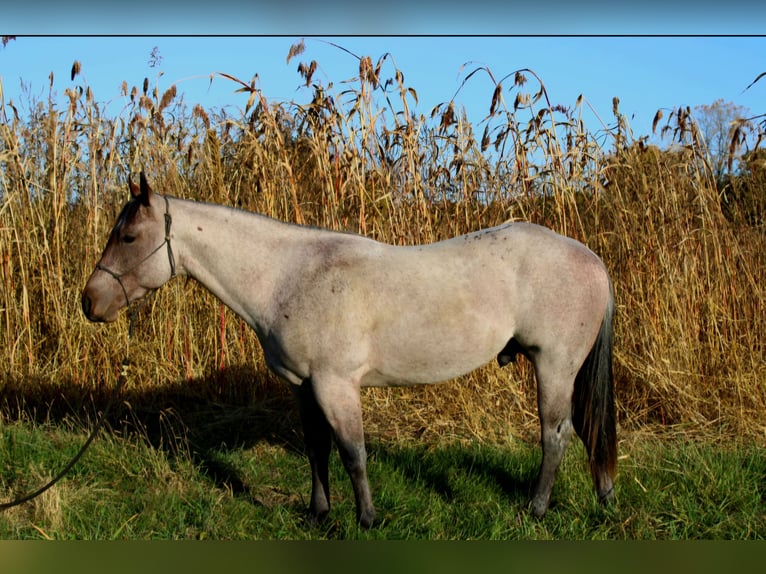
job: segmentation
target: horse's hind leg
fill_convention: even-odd
[[[543,516],[547,510],[557,472],[573,433],[571,400],[573,384],[571,378],[557,370],[544,365],[536,364],[536,374],[538,389],[538,406],[541,428],[542,461],[535,491],[531,505],[531,512],[537,517]]]
[[[317,401],[334,433],[340,456],[346,470],[351,480],[355,496],[358,523],[368,529],[375,520],[375,511],[370,492],[366,469],[366,453],[363,428],[361,402],[359,387],[356,382],[333,376],[320,376],[314,376],[314,390]]]
[[[314,520],[321,521],[330,511],[329,495],[329,481],[328,472],[329,456],[331,448],[331,428],[315,397],[311,379],[306,379],[301,386],[294,388],[297,399],[303,427],[304,440],[312,472],[312,491],[309,509]]]

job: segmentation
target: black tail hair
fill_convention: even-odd
[[[595,482],[600,470],[606,469],[612,479],[615,475],[617,463],[616,421],[612,370],[614,297],[612,284],[610,280],[610,291],[606,310],[599,333],[591,350],[577,374],[574,386],[572,419],[575,430],[582,440],[587,450],[592,474]]]

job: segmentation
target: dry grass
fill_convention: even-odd
[[[617,299],[616,383],[621,425],[630,428],[677,425],[700,433],[763,437],[766,432],[766,401],[763,315],[766,253],[762,212],[754,219],[724,217],[719,194],[688,118],[675,115],[677,151],[660,150],[633,139],[615,101],[613,126],[605,127],[606,141],[602,144],[582,125],[583,98],[570,107],[552,106],[543,83],[532,71],[522,70],[497,81],[489,69],[479,68],[467,80],[490,79],[486,122],[472,126],[451,100],[424,114],[416,112],[417,96],[388,55],[377,62],[362,57],[357,81],[342,93],[311,83],[315,62],[304,62],[299,69],[314,97],[309,105],[270,103],[253,84],[226,76],[218,80],[238,82],[248,97],[246,110],[236,117],[195,106],[190,111],[175,87],[123,87],[126,107],[111,117],[86,84],[67,89],[68,105],[30,100],[25,110],[4,103],[0,109],[0,317],[1,389],[4,417],[32,411],[38,416],[89,409],[106,395],[124,351],[126,323],[105,327],[88,324],[79,310],[79,294],[100,253],[117,212],[126,198],[126,174],[146,170],[158,190],[183,197],[237,206],[286,220],[361,233],[394,244],[425,243],[514,219],[533,220],[581,240],[602,256],[613,275]],[[131,396],[156,406],[185,380],[190,396],[237,405],[286,392],[266,370],[255,336],[237,318],[196,284],[176,281],[157,294],[143,312],[132,348]],[[535,387],[528,363],[501,370],[494,365],[441,387],[365,391],[368,432],[394,438],[502,440],[512,433],[536,437]],[[224,375],[249,364],[252,376],[240,381]]]

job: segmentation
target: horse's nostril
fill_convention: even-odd
[[[81,301],[82,309],[84,314],[88,317],[90,316],[91,306],[92,304],[90,299],[87,295],[83,294]]]

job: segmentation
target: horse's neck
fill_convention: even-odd
[[[248,212],[215,205],[179,200],[170,203],[173,219],[175,248],[179,251],[180,271],[198,281],[252,326],[258,328],[268,321],[275,294],[288,265],[293,259],[289,253],[300,248],[299,236],[308,230]]]

